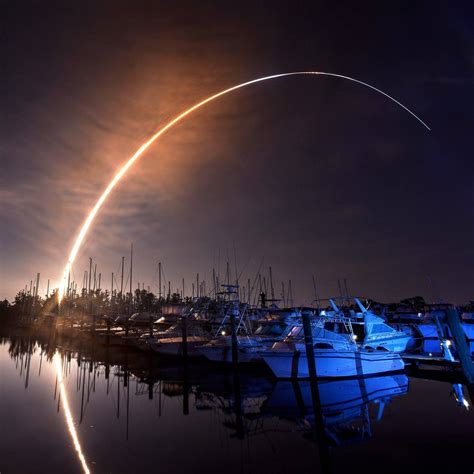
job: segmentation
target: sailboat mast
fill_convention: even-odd
[[[120,293],[120,297],[123,298],[123,288],[124,270],[124,256],[122,256],[121,273],[121,280]]]
[[[161,262],[158,263],[159,269],[159,297],[160,301],[162,297],[162,282],[161,278],[162,272],[162,266]]]
[[[132,303],[133,297],[132,293],[133,289],[132,287],[133,273],[133,242],[131,245],[131,249],[130,256],[131,254],[130,269],[130,286],[130,299]]]
[[[273,301],[275,298],[273,282],[272,269],[271,265],[269,268],[269,275],[270,285],[271,297]]]

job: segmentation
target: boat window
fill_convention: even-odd
[[[324,325],[324,329],[330,331],[335,331],[335,329],[336,323],[327,321]]]
[[[365,337],[365,331],[364,326],[363,324],[353,323],[352,326],[353,332],[356,337],[357,335],[357,340],[363,340]]]
[[[329,343],[325,343],[319,342],[315,344],[314,347],[318,349],[331,349],[334,347]]]
[[[254,333],[255,334],[257,335],[278,336],[282,334],[284,328],[281,325],[277,324],[271,324],[269,325],[263,325],[258,327]]]

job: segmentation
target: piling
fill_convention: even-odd
[[[237,313],[238,315],[238,309],[232,303],[230,318],[231,332],[232,354],[232,364],[234,369],[237,369],[238,363],[238,350],[237,329],[235,319]]]
[[[181,317],[182,325],[182,346],[183,368],[183,415],[189,415],[189,395],[188,372],[188,358],[187,335],[187,314],[188,313],[184,312]]]
[[[242,401],[240,381],[240,375],[238,371],[234,369],[233,374],[233,379],[234,401],[234,408],[236,420],[236,434],[238,439],[244,439],[245,432],[244,429],[243,413],[242,406]]]
[[[188,353],[187,340],[187,316],[185,312],[181,317],[182,327],[182,355],[185,360],[185,363],[187,360]]]
[[[110,316],[108,317],[106,322],[107,326],[107,330],[106,343],[108,347],[110,344],[110,340],[111,324],[111,320]]]
[[[469,344],[466,339],[466,336],[462,327],[459,315],[457,309],[453,307],[446,309],[446,320],[452,334],[458,357],[462,370],[468,386],[468,390],[472,401],[474,394],[474,365],[471,357]]]
[[[303,327],[305,344],[306,354],[307,361],[309,374],[310,379],[316,380],[317,376],[314,348],[313,342],[312,331],[311,323],[309,314],[302,313],[302,317]],[[319,393],[318,396],[319,399]]]
[[[149,320],[149,337],[152,338],[153,336],[153,323],[154,321],[153,316],[150,315]]]
[[[302,318],[307,362],[310,380],[310,384],[315,426],[315,437],[318,444],[322,472],[326,473],[330,473],[331,469],[329,452],[325,437],[324,417],[323,417],[317,380],[317,374],[313,340],[311,323],[309,314],[306,313],[302,313]]]

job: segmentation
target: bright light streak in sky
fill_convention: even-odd
[[[58,352],[56,352],[53,358],[54,365],[57,375],[58,383],[60,390],[60,395],[62,402],[66,423],[79,459],[85,474],[91,474],[85,459],[76,430],[71,412],[62,374],[61,358]]]
[[[83,223],[78,235],[71,250],[59,285],[58,298],[60,304],[66,290],[68,276],[85,237],[91,226],[97,214],[109,195],[128,170],[143,153],[162,135],[168,130],[197,109],[214,100],[224,95],[247,86],[264,81],[290,76],[303,75],[316,75],[329,76],[347,80],[363,85],[384,96],[394,102],[411,115],[427,129],[430,130],[429,126],[423,121],[413,112],[390,95],[375,87],[367,83],[348,76],[325,72],[313,71],[298,71],[278,74],[255,79],[247,82],[242,83],[219,92],[205,99],[189,108],[170,121],[161,128],[132,155],[119,170],[115,175],[101,195]]]

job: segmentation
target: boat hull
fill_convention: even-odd
[[[318,378],[332,378],[357,377],[401,371],[404,369],[404,363],[399,354],[386,352],[315,350],[316,373]],[[295,351],[283,352],[269,351],[260,353],[264,361],[278,379],[309,378],[308,362],[305,352]]]
[[[198,348],[199,353],[201,354],[209,360],[213,362],[228,363],[232,363],[232,348],[230,345],[214,346],[209,346],[205,345]],[[238,348],[238,363],[248,363],[262,361],[259,353],[251,348]]]
[[[183,345],[182,338],[170,338],[168,339],[160,340],[149,343],[151,349],[158,354],[169,356],[183,356]],[[187,341],[187,355],[190,357],[198,357],[202,355],[197,348],[208,342],[208,339],[201,337],[190,337]]]
[[[407,335],[405,336],[401,336],[382,338],[375,338],[364,341],[364,348],[382,349],[386,350],[390,352],[395,352],[399,353],[404,352],[407,348],[408,343],[411,341],[411,337]]]

